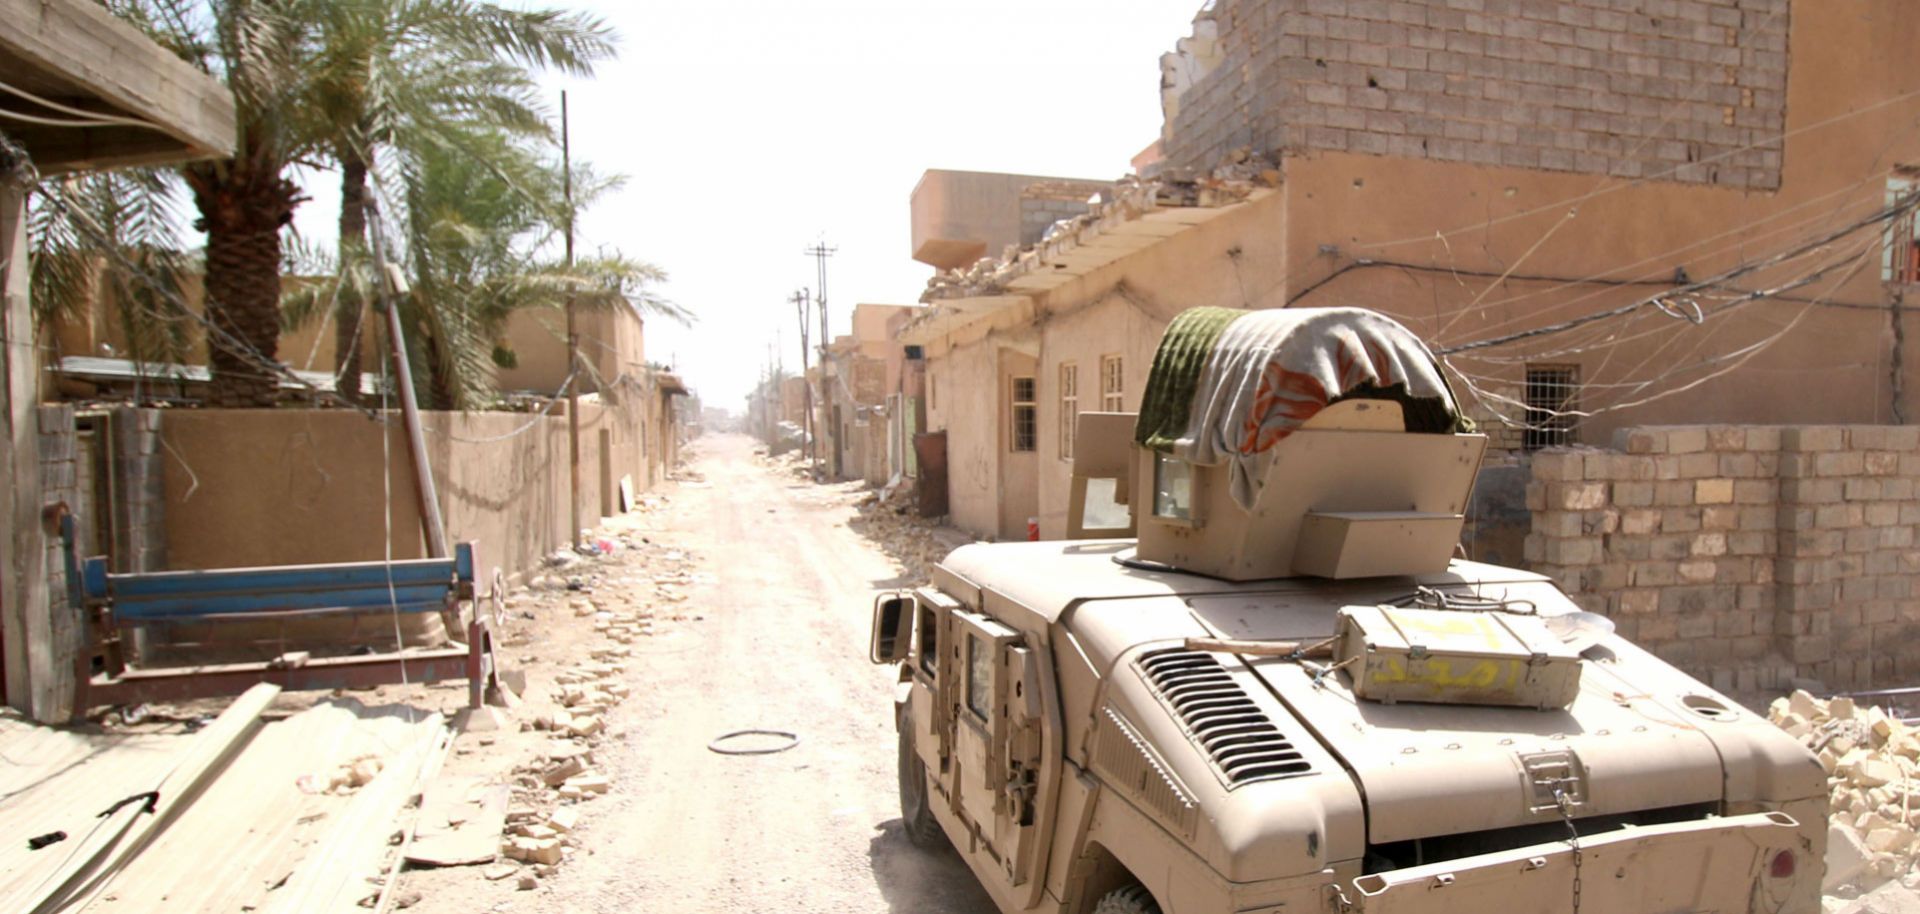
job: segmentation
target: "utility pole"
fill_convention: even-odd
[[[578,398],[579,353],[576,320],[575,296],[570,285],[565,305],[565,318],[568,353],[568,374],[565,385],[567,401],[570,482],[569,541],[577,546],[581,543],[581,485]],[[563,177],[565,264],[570,275],[574,266],[574,228],[575,216],[571,188],[570,143],[567,93],[563,90],[561,94]]]
[[[817,264],[818,284],[815,299],[819,321],[820,342],[821,390],[823,410],[831,414],[832,395],[829,376],[831,367],[828,356],[828,348],[831,343],[827,305],[826,284],[826,260],[838,250],[822,242],[803,250],[803,254],[814,258]],[[837,436],[838,429],[826,429],[827,433]],[[819,477],[820,473],[817,469],[814,476]],[[831,426],[831,421],[821,423]]]
[[[811,382],[806,377],[809,370],[808,309],[809,296],[807,290],[803,289],[793,293],[789,299],[796,307],[802,355],[801,372],[800,376],[803,383],[803,437],[806,442],[809,473],[813,473],[816,449],[813,431],[813,403]]]

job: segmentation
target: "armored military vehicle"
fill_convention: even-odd
[[[1582,613],[1542,575],[1457,558],[1456,540],[1486,439],[1470,432],[1428,349],[1399,323],[1358,308],[1236,312],[1204,308],[1177,317],[1159,346],[1141,413],[1081,415],[1067,541],[966,545],[944,559],[929,585],[876,600],[871,659],[898,666],[899,785],[905,834],[918,845],[953,844],[1004,912],[1690,912],[1818,912],[1827,814],[1824,772],[1802,746],[1732,701],[1616,635],[1603,617]]]

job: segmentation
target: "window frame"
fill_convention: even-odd
[[[1014,453],[1025,453],[1038,452],[1038,398],[1037,377],[1030,375],[1013,375],[1008,378],[1007,394],[1008,412],[1008,449]],[[1025,400],[1020,397],[1022,383],[1027,387]],[[1022,417],[1026,419],[1023,430]]]
[[[1882,259],[1882,281],[1887,284],[1901,286],[1920,284],[1920,212],[1909,212],[1902,218],[1888,222],[1883,232]],[[1890,208],[1899,205],[1920,191],[1920,167],[1909,165],[1895,165],[1894,172],[1886,178],[1885,204]]]
[[[1077,387],[1077,364],[1072,361],[1063,361],[1058,367],[1060,408],[1059,444],[1060,460],[1071,461],[1074,457],[1076,441],[1076,424],[1079,411]]]
[[[1124,360],[1120,354],[1109,354],[1101,356],[1101,407],[1103,412],[1124,412]]]
[[[1531,452],[1553,447],[1564,447],[1578,443],[1579,417],[1565,414],[1577,409],[1581,387],[1580,366],[1576,363],[1544,363],[1525,365],[1522,398],[1523,409],[1522,451]],[[1544,393],[1536,395],[1537,388],[1543,391],[1550,387],[1564,390],[1566,394],[1554,403]]]

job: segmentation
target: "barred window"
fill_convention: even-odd
[[[1124,382],[1122,357],[1115,355],[1102,357],[1101,363],[1102,399],[1102,410],[1108,412],[1117,412],[1124,411]]]
[[[1037,450],[1037,407],[1035,378],[1031,377],[1016,377],[1011,379],[1010,392],[1010,434],[1011,450],[1018,452],[1031,452]]]
[[[1526,426],[1523,432],[1523,448],[1528,451],[1574,443],[1578,417],[1570,414],[1577,408],[1579,369],[1574,365],[1528,365],[1526,369],[1524,397]]]
[[[1059,366],[1060,400],[1059,450],[1061,459],[1070,460],[1074,457],[1075,429],[1078,411],[1077,380],[1077,365],[1071,362],[1064,362]]]

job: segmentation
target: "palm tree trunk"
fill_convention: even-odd
[[[279,174],[250,169],[242,159],[189,166],[184,172],[200,215],[197,226],[207,234],[205,276],[206,312],[214,329],[207,340],[212,377],[209,405],[234,408],[275,406],[277,374],[270,363],[275,359],[280,329],[281,245],[279,230],[290,222],[293,209],[302,199],[297,187]]]
[[[358,154],[343,148],[336,156],[342,167],[341,188],[342,201],[338,224],[338,249],[343,277],[350,271],[357,271],[368,248],[366,209],[369,164]],[[355,283],[341,282],[336,316],[335,370],[338,393],[352,402],[360,402],[362,365],[360,336],[363,330],[365,304]]]

